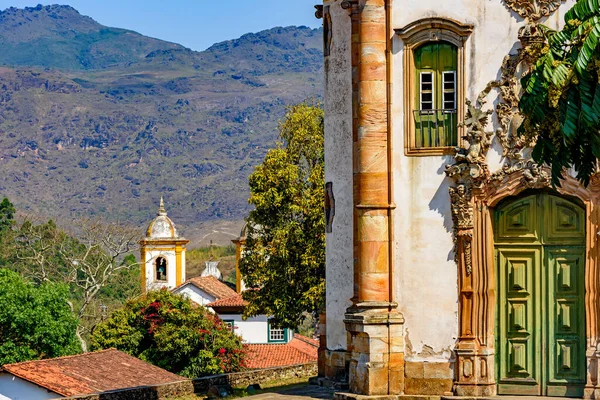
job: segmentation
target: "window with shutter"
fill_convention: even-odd
[[[403,63],[403,74],[402,97],[404,116],[404,140],[405,154],[413,156],[437,156],[454,154],[456,146],[461,144],[465,129],[461,124],[465,114],[465,67],[468,54],[465,50],[466,43],[473,30],[474,26],[443,17],[428,17],[414,21],[395,31],[402,43]]]
[[[456,75],[457,63],[457,47],[449,43],[436,42],[434,43],[427,43],[414,50],[415,73],[418,75],[415,79],[416,86],[415,91],[417,97],[413,111],[415,131],[414,143],[416,148],[428,148],[456,146],[458,142],[457,133]]]

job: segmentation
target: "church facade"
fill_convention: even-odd
[[[587,188],[568,175],[560,188],[551,188],[548,170],[531,161],[531,144],[516,134],[522,119],[518,111],[520,77],[529,69],[530,55],[543,49],[544,40],[539,23],[558,30],[574,0],[325,0],[316,10],[324,25],[327,254],[326,312],[321,321],[320,377],[348,383],[350,392],[367,395],[438,395],[489,396],[499,394],[559,396],[595,398],[600,396],[598,359],[600,346],[600,255],[597,244],[600,219],[600,181],[594,178]]]

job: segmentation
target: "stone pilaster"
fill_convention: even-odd
[[[495,367],[494,350],[480,346],[475,340],[471,341],[463,341],[458,344],[455,352],[457,360],[456,362],[457,376],[454,391],[457,396],[482,397],[495,396],[496,392]]]
[[[402,393],[404,386],[404,366],[403,317],[395,311],[397,304],[393,302],[391,255],[392,231],[391,214],[394,207],[391,195],[391,150],[390,146],[388,90],[388,67],[389,21],[387,0],[345,0],[341,6],[350,11],[352,26],[353,107],[354,223],[354,289],[353,306],[348,309],[345,318],[348,340],[350,392],[370,396],[386,396]]]
[[[587,371],[586,384],[584,390],[584,398],[589,399],[600,399],[600,354],[595,346],[591,346],[586,350],[587,367]]]
[[[349,371],[350,392],[359,394],[374,396],[390,395],[402,393],[404,386],[404,358],[403,317],[398,313],[393,312],[385,313],[380,310],[373,310],[351,310],[356,312],[346,314],[345,320],[348,337],[350,358]]]

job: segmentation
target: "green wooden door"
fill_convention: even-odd
[[[500,205],[495,213],[495,244],[498,292],[496,350],[499,394],[511,394],[582,397],[585,380],[585,320],[584,297],[585,249],[585,213],[581,207],[565,199],[546,193],[539,193]]]

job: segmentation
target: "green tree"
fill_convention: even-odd
[[[77,321],[73,315],[67,302],[69,295],[66,285],[47,283],[37,286],[27,281],[17,273],[6,269],[0,269],[0,365],[34,359],[49,358],[73,354],[81,352],[81,348],[76,337]]]
[[[553,184],[559,186],[565,170],[573,166],[577,172],[577,177],[584,185],[588,184],[591,176],[596,170],[598,157],[600,157],[600,86],[598,82],[600,74],[600,54],[598,46],[600,39],[600,2],[596,0],[578,0],[565,15],[565,27],[558,32],[544,26],[540,26],[547,40],[547,44],[538,48],[533,47],[528,50],[535,59],[531,71],[521,80],[524,92],[520,101],[520,107],[524,120],[520,128],[520,133],[530,139],[537,140],[532,156],[540,164],[546,163],[551,166]]]
[[[14,205],[7,199],[9,198],[4,198],[0,203],[0,235],[2,234],[13,226],[15,222],[14,219],[15,210]]]
[[[76,332],[83,351],[87,351],[87,336],[91,328],[104,316],[102,310],[105,307],[115,308],[123,304],[125,298],[139,294],[139,273],[138,264],[130,253],[138,248],[137,239],[138,231],[115,224],[106,224],[91,220],[81,220],[77,222],[78,237],[76,238],[59,228],[52,220],[42,224],[36,224],[26,218],[21,224],[13,229],[13,243],[3,246],[4,251],[0,258],[0,264],[9,267],[38,284],[46,282],[66,283],[70,290],[69,304],[75,317],[80,322]]]
[[[191,378],[221,373],[234,372],[242,369],[245,355],[240,338],[214,314],[208,311],[203,307],[197,306],[184,296],[174,294],[166,290],[149,292],[146,296],[130,301],[121,309],[114,312],[109,319],[96,325],[91,336],[91,349],[100,349],[113,347],[172,372]]]
[[[325,278],[325,225],[323,208],[324,196],[324,128],[323,109],[303,103],[289,108],[279,128],[281,141],[276,148],[269,151],[262,164],[258,166],[249,178],[250,194],[249,203],[255,207],[249,215],[245,250],[240,263],[240,270],[248,290],[244,294],[244,298],[250,302],[245,312],[247,316],[265,314],[273,316],[274,322],[283,327],[296,327],[304,320],[303,312],[317,313],[324,304]]]

